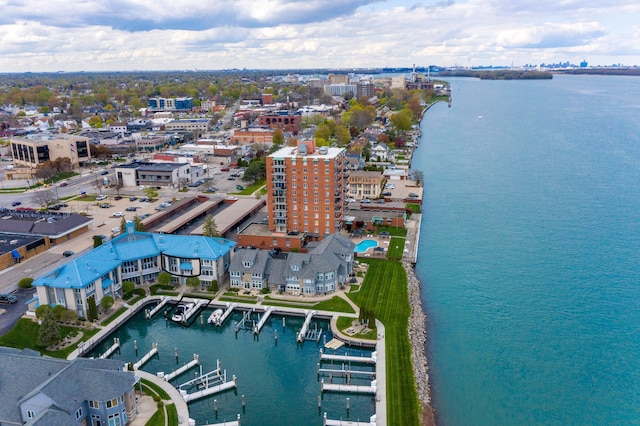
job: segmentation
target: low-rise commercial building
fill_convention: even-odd
[[[84,137],[65,134],[52,135],[52,134],[40,133],[18,138],[10,138],[11,149],[14,165],[35,168],[47,161],[53,161],[57,159],[66,157],[70,159],[72,167],[77,168],[81,162],[89,161],[91,159],[88,138]]]
[[[186,178],[186,182],[190,182],[191,178],[190,163],[165,163],[135,162],[116,166],[115,171],[116,179],[119,184],[126,187],[137,186],[170,187],[174,187],[182,183]]]

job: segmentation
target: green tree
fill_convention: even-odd
[[[112,296],[107,295],[102,298],[101,303],[102,308],[103,308],[107,313],[112,306],[113,306],[114,302],[114,300]]]
[[[93,246],[94,248],[98,247],[103,244],[103,240],[102,236],[98,235],[94,235],[96,236],[93,236]]]
[[[212,215],[207,215],[203,224],[203,236],[208,237],[220,237],[215,221]]]
[[[336,140],[339,146],[343,146],[347,145],[350,141],[351,139],[351,135],[349,131],[346,127],[342,125],[338,125],[335,130],[335,134]]]
[[[188,277],[186,280],[186,285],[190,287],[194,287],[195,288],[200,286],[200,281],[198,277]]]
[[[284,144],[285,140],[283,131],[279,128],[277,128],[273,131],[272,142],[274,146],[281,146]]]
[[[218,282],[217,280],[213,280],[209,289],[209,291],[214,293],[218,292],[219,289]]]
[[[88,123],[91,127],[96,128],[102,128],[103,126],[103,122],[101,117],[97,115],[94,115],[88,119]]]
[[[120,233],[123,234],[126,232],[126,228],[127,222],[125,218],[126,217],[122,217],[120,224]]]
[[[60,320],[61,314],[67,309],[62,305],[55,305],[51,310],[51,311],[53,314],[53,316],[56,321]]]
[[[133,219],[134,227],[135,230],[140,232],[144,232],[145,231],[145,227],[143,223],[142,224],[142,219],[136,214]]]
[[[65,311],[61,313],[60,318],[60,320],[68,323],[72,323],[76,321],[78,317],[77,313],[75,311],[68,309],[65,310]]]
[[[254,183],[266,177],[266,160],[263,158],[252,160],[246,170],[242,178],[243,182],[249,182]]]
[[[158,193],[156,189],[153,187],[146,187],[143,191],[146,197],[151,199],[155,199],[158,197]]]
[[[133,292],[135,288],[135,284],[131,281],[123,281],[122,286],[122,290],[124,294],[129,294]]]
[[[51,309],[51,305],[40,305],[35,311],[37,319],[41,320],[45,319],[44,318]]]
[[[38,345],[46,347],[50,346],[59,342],[61,337],[60,329],[54,317],[53,311],[49,310],[46,314],[44,318],[40,327],[39,334],[37,340]]]
[[[172,280],[172,275],[168,272],[164,271],[160,273],[157,280],[159,284],[164,285],[168,285],[170,284]]]
[[[413,113],[410,109],[406,108],[398,112],[393,114],[390,119],[393,128],[398,131],[401,132],[409,131],[411,129],[413,117]]]
[[[98,319],[98,313],[95,298],[92,296],[88,298],[88,318],[86,318],[90,321],[93,321]]]
[[[22,278],[18,283],[18,287],[22,289],[28,289],[32,287],[32,282],[33,284],[34,279],[30,277],[24,277],[26,278]]]

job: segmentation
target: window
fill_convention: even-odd
[[[83,415],[82,408],[79,408],[75,413],[76,420],[79,420],[82,416]]]
[[[243,266],[247,268],[251,266],[251,262],[247,261],[244,261],[246,262],[243,262]]]
[[[27,417],[30,418],[34,418],[35,416],[35,412],[31,410],[27,410]]]
[[[99,402],[97,401],[89,401],[89,404],[90,408],[99,408]]]

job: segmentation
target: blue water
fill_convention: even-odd
[[[135,362],[151,349],[153,342],[158,344],[159,356],[151,360],[141,368],[153,374],[160,371],[169,373],[192,360],[194,354],[198,354],[205,373],[216,369],[216,361],[220,361],[222,369],[227,371],[227,379],[237,375],[237,390],[232,390],[189,403],[189,413],[198,425],[235,420],[240,413],[242,425],[278,426],[285,425],[322,425],[322,416],[326,411],[329,419],[366,420],[375,412],[375,402],[372,396],[340,393],[320,393],[321,383],[316,369],[324,339],[296,344],[295,337],[305,319],[301,317],[287,317],[283,327],[282,316],[271,315],[258,337],[248,330],[240,330],[236,335],[233,325],[243,317],[236,310],[220,329],[205,323],[212,310],[205,310],[202,323],[198,319],[189,329],[165,320],[160,313],[151,320],[144,319],[144,311],[140,312],[111,335],[89,355],[98,356],[112,344],[114,337],[120,337],[121,351],[110,357],[125,362]],[[325,353],[371,356],[370,350],[345,346],[335,351],[325,348]],[[323,329],[329,342],[333,337],[327,331],[329,323],[323,320],[312,320],[310,329]],[[170,382],[176,386],[194,378],[196,369],[193,369]],[[350,364],[346,369],[373,371],[371,366]],[[351,384],[368,385],[370,381],[353,375]],[[322,363],[322,369],[343,369],[341,363],[336,364]],[[216,418],[213,399],[217,400],[218,412]],[[322,397],[322,408],[318,410],[318,396]],[[333,378],[333,383],[344,383],[344,379]],[[350,398],[350,410],[346,409],[346,397]],[[245,395],[246,408],[242,409],[242,395]],[[134,339],[138,347],[138,355],[134,352]],[[178,348],[178,359],[176,360],[174,348]]]
[[[378,245],[377,241],[373,240],[365,239],[356,244],[354,251],[357,253],[362,253],[373,247],[377,247]]]
[[[427,112],[421,124],[423,135],[412,163],[425,173],[425,198],[417,272],[423,284],[422,293],[429,321],[427,351],[430,365],[433,400],[439,425],[628,425],[640,422],[640,78],[620,77],[556,76],[551,81],[482,81],[474,79],[452,79],[453,107],[440,103]]]

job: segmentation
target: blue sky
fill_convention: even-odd
[[[640,3],[636,0],[480,0],[375,1],[365,0],[206,0],[153,1],[149,0],[0,0],[0,72],[147,70],[256,68],[340,68],[427,65],[521,65],[586,60],[593,65],[640,65]]]

